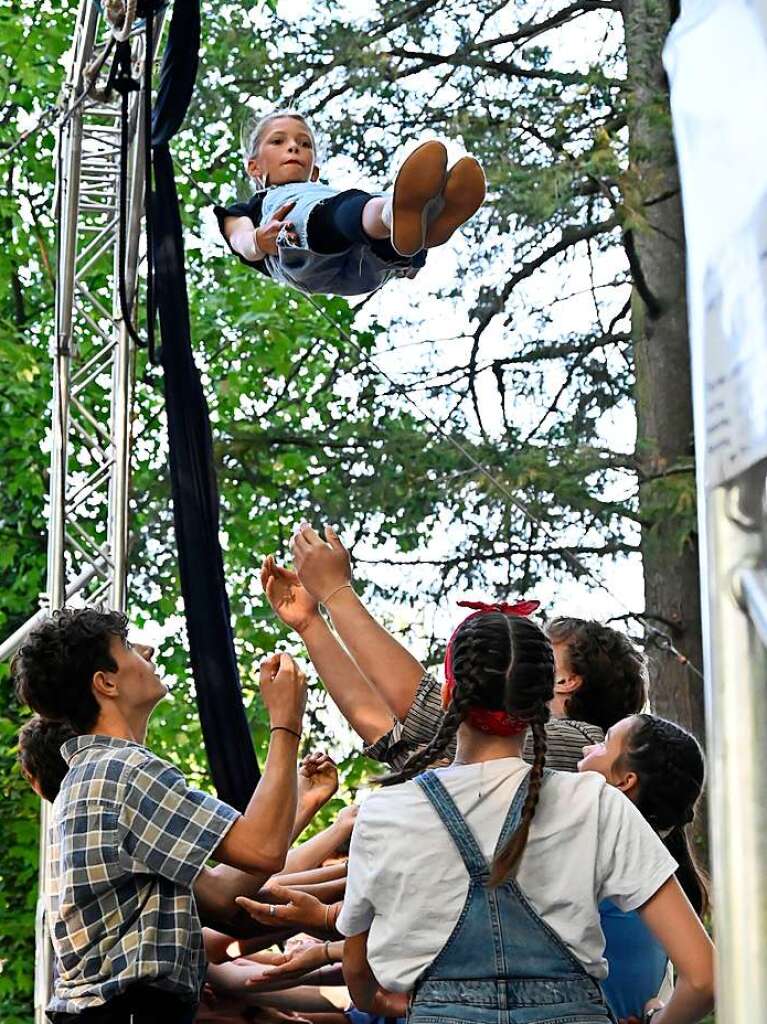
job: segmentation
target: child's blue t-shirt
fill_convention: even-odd
[[[641,1018],[647,1001],[657,996],[663,982],[667,966],[667,956],[665,950],[643,922],[636,911],[625,913],[609,900],[603,900],[599,906],[602,928],[606,939],[605,954],[609,967],[608,977],[602,983],[606,999],[612,1011],[618,1019],[633,1015]]]

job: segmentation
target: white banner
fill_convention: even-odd
[[[707,490],[728,481],[767,455],[767,0],[698,0],[686,3],[665,47],[664,60],[671,84],[671,102],[682,186],[688,254],[688,303],[695,387],[703,393],[696,395],[696,429],[699,465]]]

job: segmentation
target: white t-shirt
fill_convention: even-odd
[[[676,870],[677,864],[630,800],[593,771],[581,774],[554,772],[546,779],[516,879],[532,905],[592,976],[603,979],[608,974],[597,903],[608,897],[626,912],[642,906]],[[368,959],[380,984],[391,991],[408,991],[441,950],[455,927],[468,893],[469,877],[456,847],[422,789],[412,781],[375,792],[364,802],[353,830],[344,905],[337,924],[342,935],[353,936],[369,929]],[[437,774],[462,813],[488,860],[492,857],[507,810],[529,767],[520,758],[507,758],[439,769]]]

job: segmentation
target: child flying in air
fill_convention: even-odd
[[[412,277],[424,263],[425,250],[442,244],[481,207],[485,194],[485,177],[477,160],[465,155],[448,172],[446,147],[435,139],[423,143],[404,161],[396,177],[392,193],[374,195],[357,189],[339,191],[318,182],[317,148],[312,128],[299,113],[280,109],[259,120],[247,136],[245,167],[257,190],[249,201],[215,209],[219,226],[231,250],[247,265],[302,292],[344,295],[365,294],[376,290],[393,277]]]

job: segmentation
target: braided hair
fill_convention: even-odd
[[[648,714],[638,714],[629,734],[621,757],[624,767],[638,775],[638,789],[633,801],[647,821],[658,833],[679,866],[676,875],[687,897],[699,916],[704,916],[709,905],[707,880],[696,859],[687,828],[694,819],[695,807],[703,788],[705,776],[705,760],[700,745],[692,735],[678,725],[660,717]]]
[[[516,871],[527,841],[530,827],[539,799],[545,765],[546,747],[545,725],[549,717],[548,703],[553,697],[554,675],[553,650],[543,631],[527,618],[492,611],[467,618],[456,631],[451,642],[452,663],[455,682],[453,694],[438,731],[430,743],[410,757],[401,770],[381,780],[383,785],[394,784],[411,778],[435,762],[452,741],[460,725],[471,709],[504,710],[511,715],[529,722],[533,735],[534,758],[529,777],[529,785],[519,825],[493,863],[489,885],[499,885]]]

